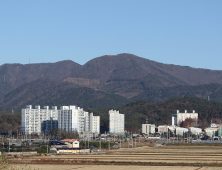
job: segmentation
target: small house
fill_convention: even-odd
[[[79,148],[79,141],[72,139],[65,139],[60,141],[64,142],[69,148]]]

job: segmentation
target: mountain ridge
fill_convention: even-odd
[[[20,87],[29,83],[37,81],[37,82],[41,79],[47,79],[56,83],[66,83],[70,85],[64,85],[64,89],[69,86],[90,88],[93,90],[98,90],[107,94],[114,94],[122,96],[129,99],[149,99],[150,101],[163,100],[167,100],[166,94],[167,89],[177,96],[191,94],[186,91],[191,89],[194,96],[201,96],[198,91],[198,87],[202,89],[201,93],[205,93],[204,92],[205,87],[210,89],[209,95],[213,95],[212,97],[222,102],[222,96],[220,90],[215,91],[215,90],[211,84],[222,84],[222,71],[211,70],[207,69],[194,68],[186,66],[181,66],[169,64],[164,64],[130,54],[124,53],[123,54],[113,55],[106,55],[92,59],[83,65],[81,65],[70,60],[66,60],[54,63],[28,64],[24,65],[18,64],[5,64],[0,66],[0,100],[4,100],[6,105],[10,104],[8,100],[9,96],[17,98],[20,95],[26,93],[27,96],[32,89],[40,92],[39,94],[35,94],[36,99],[45,93],[51,90],[54,86],[50,86],[46,81],[42,81],[43,84],[39,86],[35,86],[35,83],[31,87],[25,86],[27,87],[26,91],[22,91]],[[15,89],[14,93],[18,87],[17,96],[12,94]],[[48,89],[44,88],[44,82]],[[148,97],[152,93],[153,98]],[[41,91],[40,87],[46,91]],[[207,87],[200,86],[205,84]],[[201,95],[206,97],[206,94]],[[153,99],[155,96],[156,100]],[[171,97],[175,96],[169,95]],[[25,98],[23,102],[25,103]]]

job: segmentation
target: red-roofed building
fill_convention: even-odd
[[[72,139],[65,139],[60,141],[65,142],[66,145],[68,145],[68,147],[73,148],[79,148],[79,141]]]

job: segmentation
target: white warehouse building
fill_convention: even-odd
[[[163,133],[168,132],[168,125],[159,125],[158,128],[158,133],[162,134]]]
[[[172,125],[178,125],[176,126],[180,125],[181,122],[184,121],[189,118],[197,120],[198,118],[198,114],[197,112],[196,114],[194,109],[192,113],[188,113],[186,109],[185,112],[186,113],[180,113],[178,109],[177,111],[177,114],[172,114]]]
[[[198,135],[202,133],[202,129],[201,128],[191,127],[189,128],[191,133],[195,135]]]
[[[188,130],[187,128],[177,127],[176,130],[176,135],[180,135],[181,136],[185,135],[186,132],[187,134]]]
[[[119,134],[123,134],[125,129],[124,128],[125,121],[124,114],[120,114],[119,111],[113,110],[109,110],[109,133]]]

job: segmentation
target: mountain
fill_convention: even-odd
[[[81,67],[81,65],[69,60],[65,60],[67,61],[63,61],[55,63],[50,63],[32,64],[28,64],[24,65],[20,64],[5,64],[0,66],[0,88],[1,86],[0,93],[0,98],[1,98],[6,94],[11,91],[24,84],[29,83],[35,80],[37,80],[41,78],[53,80],[60,81],[67,77],[71,74],[73,73]]]
[[[222,85],[220,84],[206,84],[202,85],[193,86],[187,85],[179,85],[177,86],[160,88],[156,87],[152,87],[142,92],[138,95],[130,99],[134,100],[138,100],[141,99],[150,101],[155,102],[162,100],[167,100],[174,97],[179,97],[190,96],[202,98],[206,99],[209,97],[210,100],[218,101],[222,102]]]
[[[161,88],[166,87],[171,87],[181,85],[189,85],[193,86],[214,83],[222,84],[222,71],[218,71],[203,69],[199,69],[183,66],[179,66],[167,64],[160,63],[146,59],[130,54],[120,54],[115,56],[108,55],[96,58],[91,60],[85,64],[78,70],[72,75],[72,78],[82,78],[90,80],[93,79],[93,81],[97,80],[98,84],[97,84],[96,88],[103,91],[119,94],[126,97],[131,98],[136,96],[142,92],[148,90],[152,87],[157,87]]]
[[[30,83],[27,83],[17,88],[6,95],[0,102],[1,105],[9,107],[23,107],[26,105],[48,105],[50,106],[55,105],[59,106],[66,105],[74,105],[79,106],[85,108],[97,108],[112,107],[116,107],[124,105],[132,101],[131,100],[121,96],[114,94],[110,94],[96,90],[91,89],[86,87],[80,87],[67,82],[62,82],[45,79],[40,79],[34,81]]]
[[[76,90],[82,87],[81,92],[85,88],[90,88],[91,92],[88,91],[83,94],[89,93],[90,96],[93,90],[97,96],[101,96],[102,92],[104,96],[114,94],[118,96],[115,103],[119,103],[120,95],[124,101],[128,102],[132,100],[144,99],[155,102],[154,101],[166,100],[176,96],[194,96],[204,98],[210,97],[213,100],[222,101],[222,93],[221,89],[222,79],[222,71],[192,68],[191,67],[166,64],[153,61],[130,54],[124,53],[125,54],[113,55],[107,55],[95,58],[89,61],[85,64],[81,65],[69,60],[53,63],[29,64],[24,65],[20,64],[5,64],[0,67],[0,101],[1,106],[23,106],[30,101],[34,103],[43,102],[51,102],[62,101],[55,98],[65,95],[64,90],[68,93],[68,89],[72,88]],[[83,106],[92,107],[98,106],[89,104],[91,102],[90,97],[86,99],[87,94],[82,96],[85,96],[84,103],[89,103],[86,105],[79,103]],[[67,97],[67,103],[74,103],[71,101],[69,102]],[[117,97],[111,96],[112,99]]]

